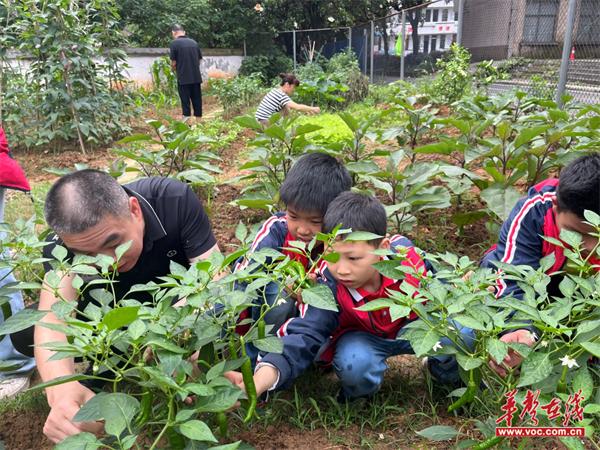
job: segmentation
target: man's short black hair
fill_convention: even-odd
[[[104,218],[109,215],[120,217],[128,217],[129,211],[129,196],[113,177],[104,172],[91,169],[87,169],[67,174],[56,181],[47,194],[44,213],[48,224],[57,235],[81,233],[96,225]]]
[[[559,210],[572,212],[580,218],[584,220],[584,210],[590,210],[600,215],[600,153],[593,153],[578,158],[564,168],[560,174],[557,195],[557,203]]]
[[[384,207],[378,199],[372,196],[359,193],[348,192],[344,192],[331,202],[324,218],[323,229],[324,233],[330,233],[336,226],[341,225],[342,229],[352,229],[353,232],[360,231],[370,232],[382,236],[382,238],[369,241],[371,245],[378,246],[387,232],[387,215]]]
[[[323,153],[311,153],[302,156],[291,168],[280,188],[280,199],[288,207],[290,206],[301,211],[312,212],[318,212],[324,216],[331,201],[342,192],[350,190],[352,185],[352,179],[344,165],[330,155]]]
[[[182,25],[180,24],[173,24],[171,28],[172,33],[173,32],[177,32],[184,31],[184,29]]]

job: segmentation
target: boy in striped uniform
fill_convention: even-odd
[[[337,301],[338,311],[326,310],[303,304],[299,307],[300,315],[285,322],[276,334],[283,340],[283,353],[261,353],[254,377],[258,394],[274,389],[287,387],[308,368],[318,355],[318,361],[331,362],[342,386],[339,399],[345,400],[371,396],[380,388],[387,365],[386,360],[389,356],[413,353],[410,343],[401,337],[404,327],[417,317],[412,314],[407,317],[391,320],[389,308],[369,312],[356,310],[371,301],[389,297],[389,291],[400,291],[403,281],[418,287],[418,278],[408,274],[399,279],[390,279],[379,273],[372,265],[384,258],[374,253],[378,249],[401,250],[407,254],[399,263],[426,274],[428,270],[424,261],[407,238],[397,235],[390,238],[380,238],[369,241],[345,241],[342,237],[332,247],[339,257],[336,263],[327,262],[321,282],[328,285]],[[345,191],[331,202],[324,220],[324,231],[329,232],[340,223],[344,229],[369,232],[381,236],[386,236],[387,216],[383,205],[374,197]],[[459,383],[458,366],[453,356],[441,355],[428,359],[427,367],[435,378],[442,383]],[[473,330],[461,328],[465,344],[471,346],[473,342]],[[229,373],[228,378],[235,384],[243,388],[239,374]],[[450,345],[450,341],[442,340],[438,345]]]
[[[308,260],[302,255],[285,250],[290,241],[300,241],[308,243],[322,230],[323,217],[330,202],[342,192],[349,190],[352,184],[351,177],[344,165],[331,156],[323,153],[311,153],[303,156],[292,166],[280,188],[280,199],[287,209],[270,217],[260,228],[250,248],[250,254],[265,248],[272,248],[301,263],[308,269]],[[265,315],[265,321],[276,329],[288,318],[296,313],[295,299],[288,299],[282,304],[272,309]],[[265,287],[264,297],[269,305],[273,306],[278,299],[280,288],[276,283],[272,282]],[[261,296],[257,301],[257,306],[243,312],[240,321],[250,316],[255,320],[260,316],[260,306],[264,300]],[[235,271],[244,269],[250,261],[246,258],[238,261],[234,267]],[[317,245],[313,251],[316,258],[323,249]],[[238,327],[243,334],[245,327]]]
[[[497,261],[509,264],[530,266],[535,269],[540,268],[540,259],[554,253],[555,263],[546,273],[553,274],[564,269],[566,258],[562,248],[544,240],[544,236],[560,240],[560,230],[570,230],[582,234],[584,248],[590,253],[595,247],[599,239],[591,235],[593,228],[585,223],[584,210],[590,210],[600,215],[600,154],[596,153],[580,157],[563,169],[559,179],[548,179],[530,188],[525,198],[519,200],[501,229],[498,243],[489,250],[482,262],[482,266],[495,269]],[[531,346],[537,340],[533,329],[520,329],[501,336],[501,341],[523,343]],[[524,293],[514,280],[500,279],[496,289],[496,296],[500,298],[509,295],[521,299]],[[563,277],[559,273],[552,276],[548,289],[549,296],[562,296],[558,287]],[[523,359],[512,349],[503,363],[509,367],[516,367]],[[600,271],[600,258],[596,254],[589,258],[596,270]],[[506,368],[491,362],[491,366],[502,376],[507,374]]]

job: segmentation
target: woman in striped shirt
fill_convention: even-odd
[[[294,74],[288,73],[278,74],[282,80],[279,87],[271,90],[261,101],[255,114],[255,118],[264,125],[267,125],[270,117],[277,112],[281,112],[285,115],[291,109],[305,112],[309,114],[316,114],[320,112],[320,108],[296,103],[289,98],[293,93],[295,89],[300,83]]]

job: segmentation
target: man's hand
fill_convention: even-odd
[[[508,370],[516,368],[521,364],[523,357],[513,349],[509,349],[508,353],[500,365],[496,363],[493,359],[490,359],[488,364],[492,369],[502,377],[506,377]],[[509,343],[519,343],[524,344],[530,347],[535,343],[534,335],[528,330],[520,329],[503,335],[500,339],[502,342]]]
[[[44,434],[54,443],[58,443],[70,436],[83,432],[89,432],[95,434],[103,432],[104,427],[102,423],[98,422],[73,422],[72,419],[79,410],[81,406],[94,396],[94,392],[84,386],[78,382],[73,382],[55,386],[47,389],[48,402],[51,408],[43,429]]]

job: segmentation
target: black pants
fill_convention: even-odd
[[[198,117],[202,117],[202,105],[201,86],[199,82],[195,84],[186,84],[184,85],[178,84],[178,90],[181,102],[183,116],[187,117],[191,116],[191,112],[190,101],[193,106],[194,116]]]

